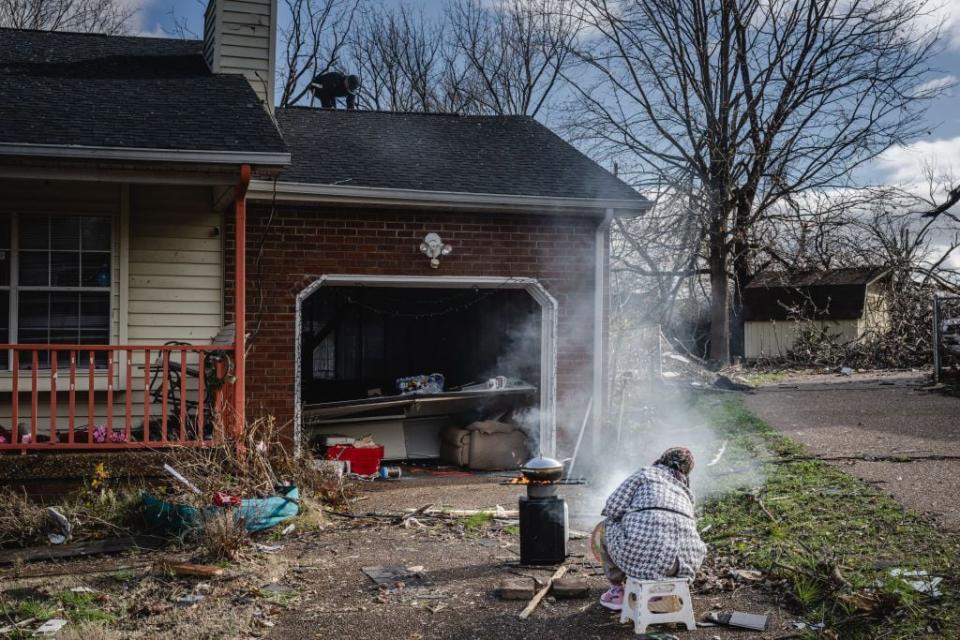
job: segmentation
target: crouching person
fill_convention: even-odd
[[[706,548],[697,531],[693,497],[689,487],[689,477],[694,465],[693,455],[686,448],[670,448],[651,466],[642,468],[624,481],[609,497],[602,513],[605,518],[594,530],[592,540],[594,553],[602,563],[605,574],[612,586],[601,598],[601,604],[608,609],[620,610],[623,604],[624,586],[627,577],[643,580],[657,580],[672,577],[693,577],[704,560]]]

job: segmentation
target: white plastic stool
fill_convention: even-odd
[[[623,605],[619,622],[623,623],[633,620],[636,635],[645,633],[648,626],[653,624],[674,623],[683,623],[688,630],[697,630],[689,587],[689,580],[685,578],[670,579],[651,581],[628,578],[624,587]],[[675,596],[680,600],[681,608],[677,611],[666,613],[655,613],[650,610],[649,603],[652,598]]]

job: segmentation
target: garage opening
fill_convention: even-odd
[[[408,280],[329,276],[302,293],[298,302],[298,433],[300,444],[315,450],[339,438],[356,439],[368,436],[385,450],[386,460],[435,460],[476,469],[514,467],[527,453],[552,449],[556,303],[535,281],[442,279]]]

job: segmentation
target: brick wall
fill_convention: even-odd
[[[247,364],[248,416],[269,411],[282,423],[292,422],[295,378],[295,302],[297,293],[324,274],[347,274],[536,277],[558,301],[558,425],[562,434],[581,419],[585,398],[591,391],[594,234],[598,223],[593,218],[499,214],[397,212],[389,210],[278,206],[267,230],[270,206],[258,203],[248,203],[248,332],[258,328]],[[434,270],[418,249],[422,238],[432,230],[453,246],[453,254],[441,258],[441,268]],[[233,229],[226,229],[226,310],[233,309]],[[257,265],[262,242],[262,260]]]

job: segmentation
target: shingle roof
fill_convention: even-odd
[[[615,199],[646,203],[645,198],[531,117],[514,116],[483,116],[318,109],[296,107],[277,110],[276,117],[294,158],[280,176],[280,181],[447,192],[541,196],[559,198]]]
[[[884,274],[887,268],[876,266],[867,266],[863,267],[848,267],[825,270],[811,270],[787,272],[768,270],[757,274],[745,288],[806,287],[841,286],[846,285],[864,285]]]
[[[0,143],[159,149],[254,153],[281,153],[286,151],[281,135],[243,76],[212,74],[203,58],[201,41],[109,36],[88,34],[0,29]]]

